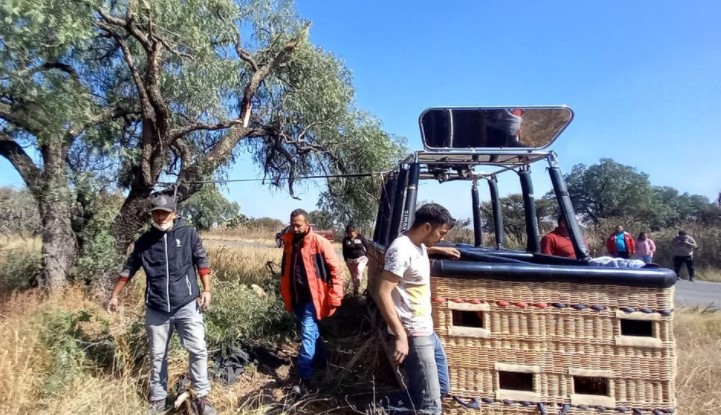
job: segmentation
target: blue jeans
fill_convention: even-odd
[[[391,414],[414,414],[437,415],[442,413],[441,396],[450,394],[450,384],[446,356],[438,336],[435,333],[429,336],[409,337],[409,353],[402,365],[406,372],[408,383],[406,392],[390,398],[387,408]]]
[[[652,255],[639,255],[638,258],[639,259],[646,263],[651,263],[653,258]]]
[[[301,345],[298,358],[298,365],[300,378],[309,381],[312,377],[314,363],[321,363],[325,358],[319,331],[317,319],[313,302],[311,301],[295,307],[294,312],[299,322]]]
[[[146,327],[149,344],[151,363],[149,384],[151,401],[163,400],[167,397],[168,365],[167,357],[168,347],[173,331],[177,329],[181,345],[189,352],[189,364],[191,383],[198,396],[205,396],[209,394],[211,387],[208,377],[207,364],[208,354],[205,339],[205,328],[203,318],[196,300],[171,313],[147,308],[146,315]]]

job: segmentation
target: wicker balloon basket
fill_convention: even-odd
[[[447,355],[453,394],[468,406],[450,400],[443,413],[463,413],[471,411],[487,414],[572,414],[611,413],[652,414],[673,413],[676,406],[674,391],[675,357],[673,330],[673,288],[651,288],[608,285],[589,285],[555,282],[518,282],[489,279],[432,278],[433,316],[436,331],[443,343]]]

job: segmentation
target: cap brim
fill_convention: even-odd
[[[175,210],[171,208],[165,207],[155,207],[151,209],[151,213],[153,211],[159,211],[174,212]]]

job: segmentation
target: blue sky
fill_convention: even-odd
[[[714,196],[721,188],[717,159],[721,154],[721,24],[721,1],[470,1],[367,1],[298,0],[299,15],[312,21],[311,41],[340,57],[353,73],[357,106],[378,116],[387,131],[407,137],[410,149],[421,148],[416,117],[426,107],[445,105],[521,105],[566,104],[574,108],[576,119],[553,147],[565,172],[578,163],[592,164],[606,156],[650,174],[651,184],[671,186],[685,192]],[[284,218],[294,207],[314,208],[321,182],[300,185],[300,201],[293,200],[281,191],[270,191],[256,183],[228,183],[227,193],[248,215]],[[419,198],[445,203],[456,217],[470,217],[469,185],[425,185],[419,190]],[[5,160],[0,160],[0,184],[19,184],[19,178]],[[534,170],[536,194],[542,194],[551,187],[540,164]],[[246,165],[233,168],[229,178],[256,177],[257,169]],[[502,183],[504,193],[519,191],[514,176]]]

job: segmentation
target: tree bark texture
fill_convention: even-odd
[[[41,147],[44,164],[42,185],[40,191],[35,194],[38,205],[42,223],[42,241],[43,273],[47,287],[51,293],[62,293],[67,283],[69,274],[77,259],[78,255],[76,239],[72,227],[72,200],[71,193],[68,187],[68,180],[65,161],[66,149],[62,143],[50,143]]]

